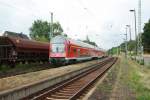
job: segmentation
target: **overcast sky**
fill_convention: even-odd
[[[107,49],[113,47],[111,46],[116,46],[123,42],[124,35],[119,35],[125,33],[125,25],[130,24],[132,27],[132,39],[134,39],[134,18],[133,13],[129,12],[130,9],[134,9],[135,8],[137,12],[138,10],[138,0],[0,0],[0,34],[6,30],[11,31],[18,32],[22,32],[28,35],[29,35],[29,29],[31,26],[34,20],[40,19],[45,20],[50,22],[50,12],[54,12],[54,22],[59,21],[63,28],[65,33],[70,37],[74,39],[79,39],[84,40],[86,37],[87,34],[91,40],[95,42],[102,48]],[[150,17],[150,0],[141,0],[142,2],[142,27],[146,21],[147,22]]]

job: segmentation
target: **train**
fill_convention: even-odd
[[[77,41],[66,37],[61,35],[59,35],[55,37],[50,41],[49,61],[51,61],[49,62],[55,65],[59,65],[60,64],[65,65],[65,64],[77,62],[82,61],[89,60],[93,59],[102,58],[106,56],[105,50],[102,49],[97,47],[81,41]]]
[[[22,34],[21,37],[19,36],[6,35],[10,32],[5,32],[7,33],[3,36],[0,36],[0,66],[4,64],[7,64],[13,67],[18,63],[20,62],[24,64],[24,63],[29,62],[27,63],[34,62],[48,62],[48,60],[51,64],[58,65],[63,65],[81,61],[89,60],[93,59],[102,58],[106,56],[105,50],[102,49],[84,42],[71,39],[61,35],[56,36],[51,39],[50,43],[46,42],[42,42],[31,40],[27,38],[22,38]]]
[[[40,62],[40,61],[44,62],[48,62],[49,58],[49,43],[34,41],[34,40],[19,38],[20,37],[4,36],[0,36],[0,66],[4,64],[8,64],[12,67],[13,67],[17,64],[15,63],[23,62],[21,63],[30,62],[28,63],[33,62]]]

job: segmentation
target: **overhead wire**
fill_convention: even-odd
[[[0,5],[6,6],[10,8],[16,9],[18,12],[23,13],[24,13],[25,10],[26,12],[26,13],[35,17],[37,17],[37,15],[33,12],[30,11],[23,8],[17,7],[13,5],[9,4],[5,2],[0,1]]]

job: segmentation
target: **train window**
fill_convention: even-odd
[[[75,52],[73,53],[76,53],[76,49],[72,50]]]
[[[52,44],[52,52],[55,53],[64,53],[65,49],[65,45],[63,44]]]

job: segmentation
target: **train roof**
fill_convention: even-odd
[[[9,31],[5,31],[3,34],[3,36],[9,36],[18,38],[29,39],[27,35],[23,34],[22,32],[20,33],[13,32]]]
[[[74,40],[61,35],[57,35],[59,36],[54,37],[51,42],[53,43],[57,42],[58,43],[63,43],[64,41],[68,41],[73,44],[76,45],[87,48],[89,48],[97,50],[104,51],[104,50],[98,47],[92,45],[79,40]]]
[[[0,36],[0,45],[9,45],[7,44],[12,45],[18,48],[27,48],[38,49],[36,48],[41,49],[45,49],[49,48],[49,43],[44,42],[40,42],[32,40],[24,39],[16,37],[18,38],[15,37],[5,36]]]

